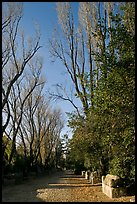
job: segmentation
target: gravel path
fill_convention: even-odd
[[[87,180],[81,176],[74,175],[71,171],[67,171],[65,172],[60,172],[54,173],[51,177],[51,175],[38,178],[32,179],[23,184],[11,186],[7,186],[3,187],[2,192],[2,202],[55,202],[129,202],[132,197],[133,196],[129,196],[118,198],[112,199],[103,194],[101,184],[91,185]]]

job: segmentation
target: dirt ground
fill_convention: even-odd
[[[2,192],[2,202],[129,202],[130,200],[133,196],[127,196],[118,198],[114,198],[112,199],[108,197],[103,193],[102,192],[102,188],[101,183],[95,184],[93,185],[89,183],[86,179],[79,175],[79,176],[75,175],[71,172],[70,171],[66,171],[64,172],[57,172],[52,175],[47,175],[42,177],[36,178],[32,178],[30,179],[24,183],[16,185],[4,186],[3,185]]]

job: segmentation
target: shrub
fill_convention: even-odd
[[[132,157],[117,157],[113,158],[110,162],[110,172],[111,174],[119,176],[128,182],[133,181],[135,181],[135,163]]]

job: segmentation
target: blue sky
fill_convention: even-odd
[[[41,33],[41,45],[43,46],[39,52],[39,54],[43,56],[44,60],[43,73],[46,77],[45,93],[49,88],[52,92],[55,88],[54,85],[58,83],[63,83],[70,85],[70,82],[69,77],[65,72],[65,68],[59,60],[55,61],[54,63],[52,62],[51,61],[48,44],[48,40],[51,36],[52,32],[54,28],[57,24],[58,18],[57,20],[56,6],[56,2],[24,2],[24,13],[22,21],[22,25],[26,35],[28,36],[30,35],[31,36],[34,32],[34,23],[36,22],[39,24]],[[67,102],[63,101],[59,101],[54,104],[54,107],[58,107],[61,108],[61,109],[64,114],[64,119],[66,123],[67,121],[67,117],[65,113],[66,112],[70,112],[75,109],[73,109],[72,105]],[[76,20],[77,16],[78,2],[71,2],[72,8],[73,13],[74,12],[75,18]],[[64,135],[67,130],[70,136],[71,136],[70,129],[66,128],[65,126],[63,133]],[[76,103],[80,106],[80,102],[77,99]]]

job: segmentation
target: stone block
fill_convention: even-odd
[[[90,172],[90,170],[89,170],[85,172],[85,179],[89,180]]]
[[[91,172],[89,178],[90,183],[95,184],[101,182],[101,178],[100,175],[98,175],[96,171],[95,172]]]
[[[114,188],[119,186],[122,185],[122,180],[120,179],[121,178],[115,175],[112,175],[108,174],[108,176],[107,174],[105,178],[103,177],[104,180],[103,183],[111,187],[115,187]]]
[[[102,177],[102,192],[107,195],[107,196],[111,198],[115,198],[119,197],[124,196],[127,194],[126,189],[125,187],[122,187],[122,182],[120,178],[120,177],[113,175],[107,174],[109,175],[103,176]]]
[[[86,177],[85,176],[85,171],[82,171],[82,176]]]
[[[117,198],[123,196],[127,195],[126,194],[126,188],[124,187],[120,187],[114,188],[109,186],[102,183],[102,192],[108,196],[108,197],[113,198]]]
[[[131,202],[135,202],[135,196],[131,198],[130,201]]]

